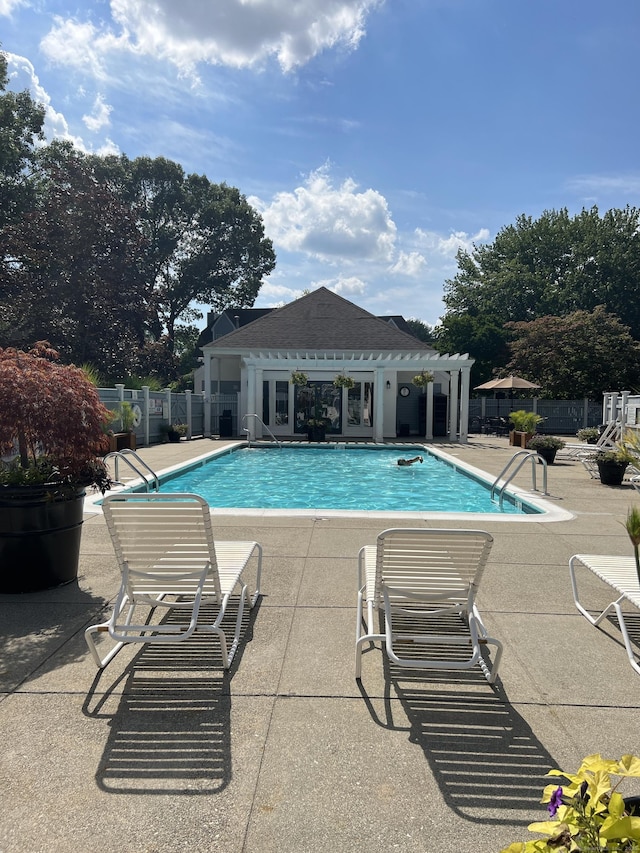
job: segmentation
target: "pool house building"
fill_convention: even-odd
[[[447,437],[452,441],[466,441],[472,359],[466,354],[442,355],[412,335],[403,317],[377,317],[325,288],[321,287],[282,307],[274,309],[232,309],[214,317],[224,333],[217,337],[210,327],[200,336],[204,363],[195,375],[195,390],[204,392],[205,401],[237,394],[237,432],[246,427],[251,440],[266,437],[266,432],[282,438],[306,438],[310,421],[323,420],[330,440],[352,438],[380,442],[392,437]],[[205,435],[212,435],[211,406],[205,405]],[[425,385],[415,385],[413,377],[425,375]]]

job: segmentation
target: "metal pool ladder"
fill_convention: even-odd
[[[243,416],[242,421],[243,426],[242,431],[246,432],[249,446],[251,446],[250,435],[250,431],[248,427],[244,426],[248,418],[255,418],[268,433],[281,450],[282,448],[282,443],[278,440],[270,429],[258,415],[254,413],[248,413]]]
[[[517,459],[521,457],[517,465],[512,471],[499,489],[498,496],[500,509],[502,508],[505,490],[515,476],[529,458],[532,464],[532,490],[537,492],[536,467],[539,460],[543,465],[543,485],[542,494],[547,495],[547,464],[546,460],[535,452],[524,450],[520,450],[512,457],[492,484],[490,496],[491,500],[495,501],[495,493],[499,483],[502,478],[512,466]]]
[[[159,481],[157,476],[153,470],[143,461],[137,453],[129,448],[125,448],[119,451],[113,451],[107,454],[102,460],[106,463],[109,459],[114,459],[114,468],[115,478],[114,485],[126,485],[119,480],[119,461],[125,462],[134,473],[144,481],[146,487],[146,491],[149,492],[151,484],[157,493],[159,490]],[[130,460],[131,455],[135,459],[135,463]],[[149,473],[151,482],[146,478]]]

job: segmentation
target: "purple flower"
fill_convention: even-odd
[[[562,799],[563,791],[562,787],[559,787],[552,793],[548,807],[548,811],[551,817],[555,817],[558,809],[563,803]]]

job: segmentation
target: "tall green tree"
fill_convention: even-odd
[[[96,181],[89,159],[67,143],[54,143],[38,151],[34,176],[35,202],[19,221],[3,228],[3,235],[11,250],[12,261],[0,283],[0,311],[9,322],[1,337],[3,343],[24,347],[38,340],[47,339],[67,362],[91,363],[106,377],[113,379],[136,369],[138,354],[144,344],[150,294],[139,259],[144,250],[145,241],[129,206],[103,184]]]
[[[0,291],[6,290],[13,276],[15,261],[12,244],[7,235],[7,227],[18,222],[23,210],[33,204],[32,164],[35,153],[36,142],[43,138],[44,108],[33,100],[28,91],[17,93],[8,90],[8,67],[6,55],[0,51]],[[0,342],[7,343],[6,334],[11,330],[12,320],[3,310],[0,302]]]
[[[194,303],[206,304],[215,310],[253,305],[263,280],[275,268],[275,256],[271,241],[265,237],[262,219],[238,190],[225,184],[213,184],[203,175],[185,175],[181,167],[163,158],[138,158],[132,161],[123,156],[96,161],[96,170],[111,186],[115,186],[135,210],[140,230],[148,240],[148,247],[144,257],[147,279],[153,286],[153,316],[149,329],[155,341],[165,337],[170,351],[175,348],[176,326],[179,321],[188,324],[202,315],[194,308]]]
[[[433,344],[435,338],[434,333],[434,329],[428,324],[418,319],[411,318],[406,321],[413,335],[420,340],[429,344]]]
[[[459,314],[449,314],[444,317],[440,326],[435,328],[435,345],[440,353],[468,353],[476,360],[471,370],[472,387],[493,378],[493,371],[495,367],[504,365],[509,356],[508,344],[509,334],[505,326],[484,315],[475,315],[471,312]]]
[[[0,229],[15,219],[30,202],[32,195],[30,177],[36,142],[43,139],[44,107],[33,99],[28,91],[16,93],[8,90],[8,67],[6,55],[0,51]]]
[[[500,231],[493,243],[477,246],[471,251],[461,250],[458,255],[458,272],[454,278],[445,282],[444,300],[449,314],[460,315],[468,312],[475,316],[484,316],[499,324],[527,321],[543,316],[562,316],[577,310],[593,311],[599,304],[629,325],[633,337],[640,338],[640,209],[630,207],[610,210],[601,216],[596,206],[571,218],[566,209],[545,212],[536,220],[523,215]]]
[[[510,346],[511,356],[507,366],[510,372],[521,373],[534,378],[541,387],[540,396],[559,399],[599,398],[605,391],[624,388],[640,393],[640,343],[632,338],[629,327],[620,322],[617,316],[598,306],[592,311],[578,310],[562,317],[554,316],[541,317],[529,322],[508,323],[507,327],[515,334]]]

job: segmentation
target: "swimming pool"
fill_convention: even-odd
[[[214,510],[238,514],[287,513],[321,515],[431,516],[469,518],[491,517],[518,520],[560,520],[554,507],[541,500],[538,493],[526,493],[514,488],[505,497],[502,508],[490,499],[490,476],[438,451],[421,446],[394,446],[335,444],[317,446],[251,447],[238,443],[166,472],[160,477],[162,492],[194,492],[203,496]],[[423,455],[424,463],[398,467],[397,458]]]

